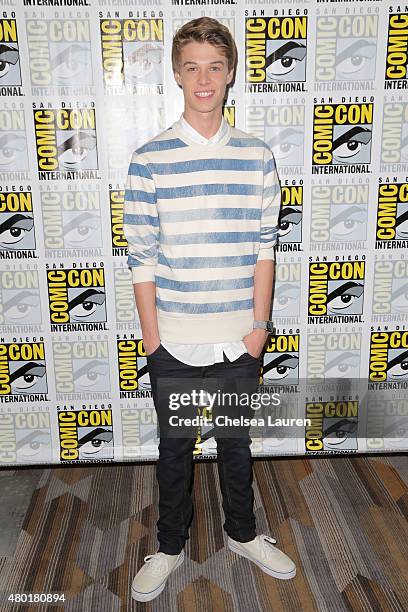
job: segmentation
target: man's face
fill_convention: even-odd
[[[180,65],[174,75],[176,80],[183,90],[186,113],[210,113],[222,106],[225,96],[226,86],[231,82],[233,75],[233,70],[229,71],[227,58],[220,49],[208,43],[190,42],[181,49]]]

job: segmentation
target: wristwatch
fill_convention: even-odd
[[[253,329],[263,329],[269,332],[270,333],[274,331],[273,323],[271,320],[257,321],[255,320],[253,324]]]

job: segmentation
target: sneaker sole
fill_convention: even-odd
[[[296,574],[296,568],[290,572],[283,573],[272,570],[255,559],[252,556],[237,548],[232,543],[228,542],[228,546],[230,550],[239,555],[248,559],[252,562],[260,567],[264,572],[273,577],[279,579],[284,579],[284,580],[293,578]]]
[[[181,552],[183,553],[177,561],[174,567],[162,584],[153,591],[146,593],[141,592],[137,591],[132,587],[131,592],[132,598],[137,601],[141,602],[145,602],[150,601],[156,598],[164,589],[169,576],[174,571],[183,563],[185,558],[184,551]]]

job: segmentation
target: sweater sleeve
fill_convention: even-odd
[[[127,263],[132,272],[132,280],[134,284],[140,282],[155,281],[155,270],[157,262],[158,252],[157,246],[159,231],[159,222],[156,201],[156,193],[153,178],[146,164],[142,162],[140,156],[135,152],[132,157],[129,168],[126,185],[124,205],[124,218],[123,223],[124,233],[128,243],[128,256]]]
[[[258,255],[258,261],[267,259],[271,260],[275,260],[274,248],[276,244],[278,235],[278,219],[281,202],[281,192],[280,183],[273,153],[269,147],[265,149],[264,164],[263,205],[262,203],[260,248]]]

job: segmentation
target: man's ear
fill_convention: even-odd
[[[179,87],[182,87],[181,82],[181,80],[180,75],[178,71],[173,71],[174,77]]]
[[[227,84],[230,84],[233,78],[234,74],[234,69],[233,69],[228,73],[227,78]]]

